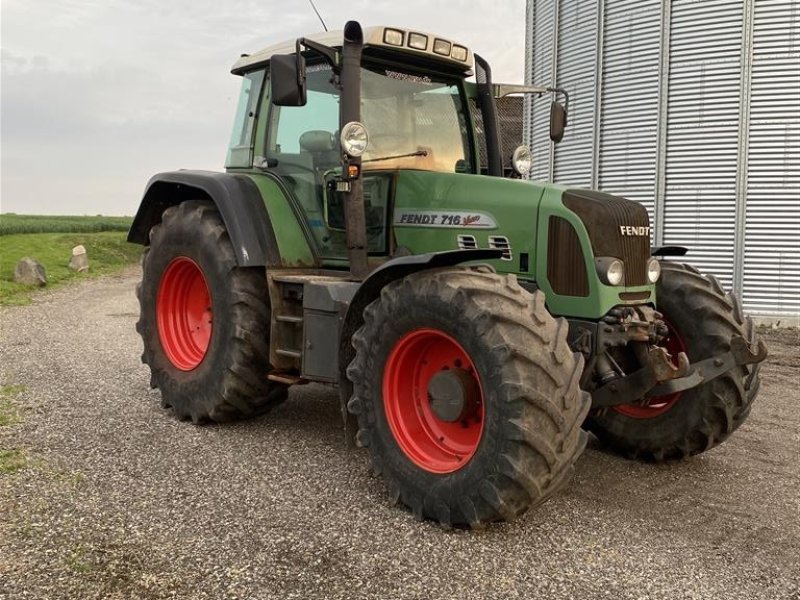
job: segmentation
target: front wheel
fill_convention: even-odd
[[[553,319],[545,308],[543,293],[529,294],[510,276],[501,276],[484,269],[452,268],[420,272],[388,284],[364,312],[365,323],[352,338],[357,355],[346,371],[355,388],[347,407],[359,420],[358,444],[368,447],[374,471],[383,475],[392,500],[408,506],[418,518],[430,518],[448,525],[476,526],[489,521],[512,518],[551,495],[564,484],[587,440],[581,426],[591,401],[578,385],[584,361],[571,352],[566,342],[567,322]]]
[[[596,410],[587,421],[587,427],[602,441],[615,450],[629,457],[658,461],[695,455],[715,447],[730,436],[747,418],[759,387],[759,364],[739,366],[709,382],[685,391],[650,399],[643,403]],[[669,332],[665,346],[672,356],[684,351],[692,363],[728,352],[733,336],[741,336],[754,348],[757,342],[753,321],[743,314],[739,301],[733,294],[725,294],[716,278],[705,276],[689,265],[664,261],[662,265],[662,276],[657,287],[658,309],[664,316]]]

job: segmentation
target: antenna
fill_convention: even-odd
[[[309,0],[309,2],[312,8],[316,14],[322,24],[323,28],[327,33],[328,29],[326,25],[319,12],[314,4],[313,0]]]

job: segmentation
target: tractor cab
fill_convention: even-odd
[[[472,73],[473,55],[466,47],[430,34],[385,27],[364,29],[361,62],[355,67],[360,89],[343,92],[357,98],[359,113],[357,130],[349,135],[363,136],[364,147],[359,155],[366,230],[366,248],[369,256],[388,256],[392,251],[388,231],[390,223],[389,208],[397,171],[403,169],[447,173],[475,173],[479,171],[465,79]],[[243,76],[243,86],[226,165],[227,170],[258,168],[275,174],[293,195],[323,260],[347,259],[345,203],[342,183],[344,170],[352,164],[358,139],[347,139],[348,148],[342,147],[342,69],[336,65],[344,40],[342,32],[308,37],[301,41],[275,45],[253,55],[240,57],[232,71]],[[278,97],[284,88],[297,93],[295,98]],[[281,62],[287,54],[302,48],[302,53]],[[269,66],[280,61],[278,70]]]
[[[401,171],[413,171],[434,174],[501,174],[494,96],[514,92],[545,93],[542,88],[492,86],[489,65],[463,45],[432,34],[385,26],[347,31],[328,33],[277,45],[239,59],[231,71],[243,77],[243,86],[226,165],[229,172],[241,169],[266,171],[277,178],[294,198],[322,262],[331,267],[345,260],[351,268],[395,254],[399,242],[391,233],[394,203]],[[348,253],[347,205],[354,214],[363,210],[364,232],[351,227],[350,237],[365,235],[366,258]],[[520,147],[513,160],[520,174],[530,169],[529,150]],[[345,64],[346,35],[353,36],[358,57]],[[468,81],[477,64],[480,85]],[[351,214],[351,220],[362,221],[359,215]],[[480,154],[489,156],[481,165]]]

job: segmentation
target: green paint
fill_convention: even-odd
[[[497,224],[496,228],[476,228],[469,226],[454,227],[396,226],[394,231],[398,246],[407,246],[414,254],[458,249],[458,235],[473,235],[479,248],[489,248],[489,236],[506,236],[512,244],[513,256],[511,261],[499,260],[489,261],[498,271],[518,273],[520,277],[535,279],[534,246],[538,214],[537,208],[544,189],[541,184],[469,174],[451,174],[417,171],[399,171],[395,199],[395,211],[406,209],[416,209],[436,212],[439,216],[439,222],[453,212],[465,213],[471,212],[488,214]],[[523,274],[519,272],[520,252],[529,254],[529,270]]]
[[[281,188],[271,177],[258,173],[246,173],[256,184],[260,192],[271,221],[276,240],[281,256],[282,266],[289,267],[310,267],[315,265],[314,255],[301,221]]]
[[[489,236],[506,236],[512,248],[512,260],[489,261],[498,272],[515,274],[518,278],[534,281],[546,293],[548,309],[555,315],[598,319],[615,306],[624,303],[618,295],[622,292],[651,291],[650,301],[656,300],[654,286],[614,287],[603,284],[597,277],[589,237],[581,220],[560,202],[565,186],[464,174],[451,174],[415,171],[401,171],[398,175],[395,200],[395,211],[417,209],[436,216],[432,225],[395,226],[395,236],[399,246],[407,246],[414,254],[457,249],[459,235],[473,235],[479,248],[489,248]],[[586,297],[572,297],[555,294],[546,278],[548,220],[551,215],[563,217],[575,226],[582,247],[589,280],[590,294]],[[498,226],[492,229],[437,226],[452,212],[471,212],[489,214]],[[528,253],[530,267],[524,272],[520,270],[520,253]]]
[[[650,300],[655,301],[655,286],[651,285],[624,287],[626,286],[609,286],[600,281],[597,275],[589,236],[583,223],[579,217],[563,205],[561,198],[566,186],[549,185],[544,193],[539,210],[539,220],[536,232],[537,242],[537,271],[542,274],[537,280],[539,287],[546,293],[548,307],[551,313],[561,316],[568,316],[595,319],[602,317],[613,307],[625,303],[618,295],[623,292],[633,292],[650,291]],[[548,230],[550,216],[559,216],[570,222],[578,234],[588,275],[589,293],[588,297],[574,297],[559,295],[554,292],[546,277]],[[617,233],[609,230],[609,235]],[[640,300],[634,304],[642,304]]]

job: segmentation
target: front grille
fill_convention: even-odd
[[[586,190],[566,190],[562,197],[563,204],[580,217],[587,230],[595,257],[615,257],[621,259],[625,266],[625,286],[643,285],[647,283],[647,263],[650,253],[649,216],[644,206],[636,202],[604,193]],[[631,231],[648,231],[643,235],[623,235],[621,228]]]
[[[548,226],[547,278],[554,292],[560,295],[584,297],[589,295],[588,277],[583,253],[577,233],[571,223],[562,217],[550,216]]]

